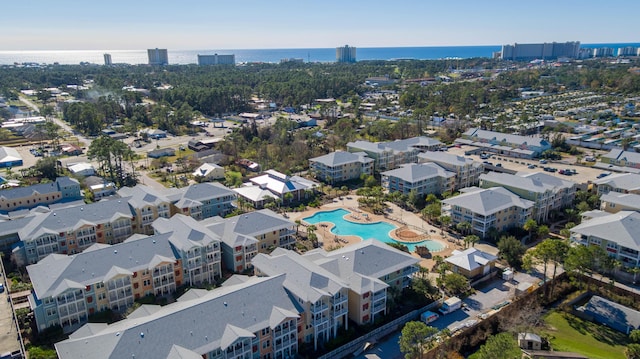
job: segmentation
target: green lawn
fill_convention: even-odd
[[[547,327],[544,334],[548,337],[554,350],[557,351],[566,351],[579,353],[590,358],[599,359],[625,359],[624,350],[628,340],[628,336],[607,327],[583,320],[568,313],[553,311],[548,314],[545,318],[545,322]]]

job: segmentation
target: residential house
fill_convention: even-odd
[[[378,172],[398,168],[401,164],[417,162],[417,154],[421,152],[437,150],[442,146],[442,143],[436,139],[423,136],[389,142],[374,143],[367,141],[360,140],[347,143],[347,150],[352,153],[361,152],[365,152],[369,158],[374,159],[374,170]]]
[[[638,267],[640,262],[640,212],[632,211],[620,211],[620,212],[593,217],[570,229],[571,237],[571,242],[586,245],[593,245],[602,247],[610,256],[618,260],[625,266],[631,268]]]
[[[33,286],[33,292],[28,299],[39,331],[59,324],[66,333],[72,332],[87,322],[88,316],[109,309],[120,313],[132,306],[135,300],[148,295],[163,295],[174,292],[177,286],[182,285],[182,274],[179,269],[181,260],[175,256],[169,242],[170,233],[151,237],[131,238],[122,243],[112,246],[101,244],[94,244],[81,253],[70,255],[51,254],[36,264],[28,265],[27,270]]]
[[[479,128],[471,128],[462,134],[462,138],[456,139],[456,143],[471,145],[480,148],[485,151],[507,156],[519,158],[533,158],[538,157],[544,152],[552,148],[551,143],[545,139],[541,137],[523,136],[511,134],[507,134],[493,131],[483,130]]]
[[[211,231],[201,223],[186,215],[177,214],[170,218],[159,218],[153,222],[153,228],[156,234],[173,233],[169,240],[178,257],[182,259],[183,271],[183,276],[186,282],[194,285],[198,285],[206,283],[213,284],[222,277],[221,250],[220,237]]]
[[[146,135],[148,138],[157,140],[162,138],[166,138],[167,136],[167,132],[159,129],[154,129],[146,128],[148,129],[144,129],[139,132],[140,136],[144,137]]]
[[[636,211],[640,212],[640,194],[626,193],[619,193],[614,191],[610,191],[609,193],[600,195],[600,199],[601,205],[600,209],[606,212],[611,213],[616,213],[623,210],[630,211]]]
[[[309,159],[309,165],[311,170],[315,175],[317,179],[332,185],[336,183],[357,179],[364,175],[373,175],[374,160],[368,157],[366,153],[362,152],[353,152],[337,151],[325,155]]]
[[[318,344],[337,337],[339,328],[348,329],[348,283],[342,279],[308,259],[294,252],[278,248],[269,255],[265,254],[258,254],[252,261],[257,275],[268,276],[286,275],[284,287],[303,309],[303,313],[301,317],[301,336],[305,342],[313,342],[315,351],[318,349]]]
[[[393,287],[393,292],[398,293],[410,283],[411,277],[417,270],[419,259],[376,240],[370,239],[332,251],[328,252],[323,249],[316,249],[306,252],[303,256],[340,278],[348,282],[349,286],[349,303],[348,308],[349,318],[359,325],[373,323],[376,318],[387,313],[387,306],[388,288]]]
[[[481,163],[470,158],[451,154],[441,151],[427,151],[418,154],[418,163],[425,163],[429,162],[437,164],[450,172],[455,173],[456,177],[455,190],[459,189],[478,185],[479,177],[484,171],[484,165]]]
[[[192,175],[196,178],[200,178],[203,181],[209,181],[217,179],[223,179],[225,171],[224,168],[216,164],[204,163],[194,171]]]
[[[57,355],[61,359],[90,357],[96,359],[119,358],[152,359],[165,358],[213,359],[226,358],[286,358],[295,357],[301,340],[298,336],[299,319],[301,310],[298,304],[291,299],[284,287],[285,275],[272,277],[255,277],[232,281],[236,284],[225,285],[212,291],[190,290],[174,303],[162,307],[158,306],[144,305],[129,315],[128,319],[112,324],[87,324],[74,333],[66,340],[56,344]]]
[[[450,257],[445,258],[445,262],[449,263],[453,272],[460,274],[470,279],[477,278],[489,274],[494,268],[498,257],[473,247],[460,251],[455,249]]]
[[[576,190],[577,184],[574,182],[540,172],[528,173],[518,173],[514,175],[504,173],[490,172],[479,177],[479,186],[482,188],[503,187],[523,198],[534,202],[533,219],[539,222],[546,221],[550,216],[552,212],[561,210],[572,205]]]
[[[136,233],[153,234],[152,224],[158,217],[167,218],[171,217],[171,202],[165,194],[157,191],[149,186],[139,184],[134,187],[123,187],[117,191],[119,196],[128,198],[128,202],[135,214],[134,220],[135,220],[134,230]]]
[[[470,187],[461,190],[461,194],[445,199],[441,202],[443,214],[451,217],[453,226],[466,221],[470,223],[472,231],[482,238],[486,237],[491,228],[501,231],[514,227],[522,227],[527,220],[532,218],[535,202],[524,199],[502,187],[494,187],[483,189],[476,187]]]
[[[576,309],[591,318],[594,322],[599,323],[623,333],[629,335],[633,330],[640,329],[640,311],[631,308],[612,301],[596,295],[595,295],[583,306]]]
[[[536,334],[532,333],[526,333],[518,333],[518,344],[521,349],[528,350],[541,350],[542,340],[540,336]]]
[[[600,157],[601,162],[613,165],[622,167],[626,167],[638,169],[640,168],[640,153],[632,151],[626,151],[618,149],[612,149],[610,152]]]
[[[89,176],[82,181],[91,193],[95,202],[106,197],[112,196],[116,194],[116,187],[115,183],[109,181],[101,177],[93,176]]]
[[[424,197],[428,194],[434,194],[439,195],[445,192],[453,192],[455,187],[455,173],[446,170],[438,164],[432,163],[410,163],[402,165],[398,168],[381,173],[382,179],[381,181],[382,187],[390,192],[399,192],[403,194],[408,194],[413,191],[417,194]]]
[[[0,190],[0,213],[6,213],[22,209],[30,209],[42,205],[46,205],[54,203],[67,202],[83,199],[80,190],[80,185],[77,180],[67,177],[58,177],[55,182],[39,184],[26,187],[13,188]]]
[[[627,193],[640,194],[640,174],[623,173],[621,174],[613,174],[593,181],[597,188],[597,193],[600,195],[606,194],[610,192]]]

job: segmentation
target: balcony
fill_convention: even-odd
[[[371,311],[373,313],[371,314],[376,314],[385,310],[386,308],[386,300],[385,302],[379,303],[374,304]]]
[[[333,314],[334,318],[335,318],[339,317],[348,313],[348,307],[345,305],[338,309],[335,309],[334,307]]]
[[[374,294],[372,301],[375,302],[382,300],[386,300],[386,292],[379,292]]]
[[[323,316],[317,319],[312,319],[312,324],[314,327],[316,331],[320,331],[325,330],[329,328],[329,318],[325,316]]]
[[[335,306],[342,304],[346,304],[348,300],[348,297],[345,295],[341,295],[343,296],[335,297],[335,296],[331,298],[330,302]]]
[[[326,303],[322,303],[319,305],[311,305],[311,307],[310,309],[312,314],[319,314],[328,310],[329,308],[327,304]]]

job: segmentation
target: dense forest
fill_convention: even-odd
[[[543,90],[549,94],[570,90],[587,90],[599,93],[640,94],[640,76],[637,69],[637,61],[626,64],[613,64],[609,61],[597,60],[558,66],[539,66],[488,59],[468,59],[464,60],[440,60],[364,61],[352,64],[295,63],[273,64],[250,64],[235,66],[210,66],[180,65],[159,67],[142,65],[99,66],[95,65],[54,65],[38,67],[3,66],[0,70],[0,94],[9,100],[18,98],[18,91],[26,89],[38,90],[45,115],[55,112],[55,103],[45,88],[58,88],[71,94],[74,100],[57,104],[63,118],[80,131],[89,135],[97,135],[108,126],[119,125],[121,131],[134,133],[145,127],[155,127],[177,134],[191,134],[198,130],[188,123],[204,115],[215,117],[252,110],[250,100],[258,98],[300,111],[304,106],[327,119],[325,129],[320,136],[316,130],[295,130],[288,121],[279,121],[270,128],[260,128],[254,125],[239,129],[220,145],[220,149],[233,158],[244,157],[257,159],[266,166],[290,171],[305,167],[307,158],[342,148],[349,141],[359,138],[375,141],[393,140],[422,134],[427,122],[433,115],[444,116],[454,113],[459,120],[499,116],[506,103],[518,99],[521,88]],[[375,101],[376,110],[394,106],[408,112],[397,121],[380,120],[372,121],[370,116],[364,117],[359,104]],[[366,78],[382,76],[398,81],[375,89],[365,85]],[[335,108],[313,106],[316,99],[333,97],[339,101]],[[440,135],[445,141],[458,135],[464,127],[446,128]],[[366,94],[381,89],[394,94],[393,101],[387,96],[367,98]]]

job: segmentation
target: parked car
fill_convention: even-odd
[[[539,162],[542,164],[547,164],[548,163],[546,159],[541,159]]]
[[[611,172],[602,172],[604,173],[600,173],[597,177],[598,178],[603,178],[611,174],[609,173]]]
[[[536,166],[532,164],[531,164],[527,166],[529,169],[533,169],[537,167]]]

